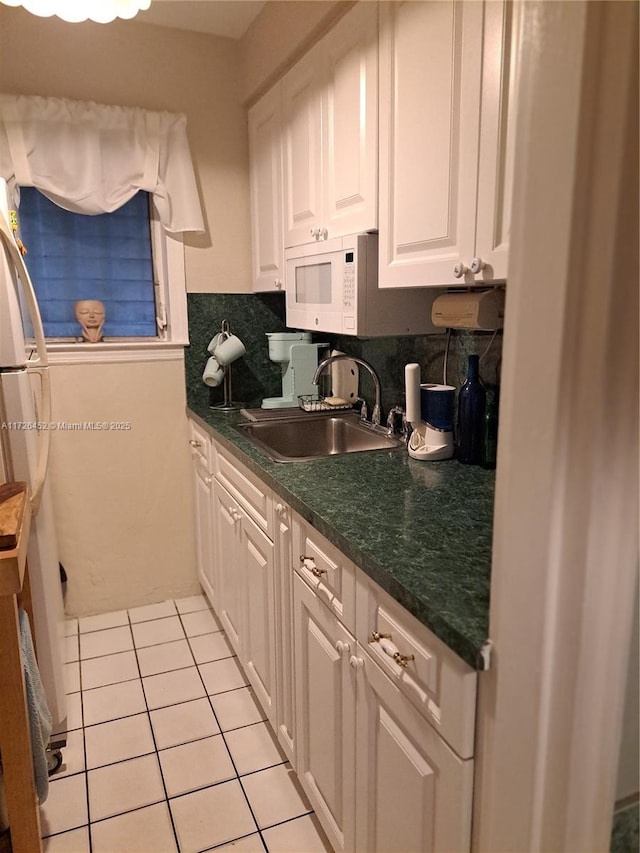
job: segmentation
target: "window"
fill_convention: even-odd
[[[50,201],[33,187],[21,190],[20,221],[22,239],[28,249],[28,264],[40,306],[46,337],[51,338],[65,338],[78,336],[79,332],[75,316],[75,303],[79,300],[100,300],[105,304],[106,316],[103,337],[157,337],[148,193],[139,192],[125,205],[113,212],[92,216],[69,212]]]
[[[75,318],[75,302],[83,299],[100,300],[105,306],[104,343],[110,345],[147,344],[160,341],[186,343],[186,304],[182,244],[180,239],[166,234],[155,215],[149,194],[141,191],[116,211],[92,216],[66,211],[48,199],[33,187],[22,187],[19,213],[20,234],[28,252],[26,260],[39,302],[46,337],[49,341],[69,345],[79,340],[82,332]]]

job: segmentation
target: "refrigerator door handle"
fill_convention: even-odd
[[[22,284],[25,301],[33,328],[37,355],[37,360],[30,360],[29,367],[40,375],[42,396],[41,401],[42,421],[44,426],[42,439],[39,443],[39,455],[31,498],[32,514],[36,514],[39,507],[48,467],[50,447],[51,395],[47,353],[43,326],[33,284],[12,232],[3,215],[0,212],[0,234]]]
[[[41,403],[39,419],[44,427],[38,430],[39,446],[38,459],[32,488],[31,503],[32,513],[35,517],[38,511],[49,465],[51,425],[51,399],[50,376],[48,367],[37,367],[29,369],[29,373],[37,373],[41,380]]]

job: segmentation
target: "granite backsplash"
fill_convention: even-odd
[[[219,330],[223,320],[228,320],[232,331],[240,337],[247,349],[247,354],[232,366],[233,398],[251,406],[259,406],[264,397],[281,395],[281,368],[269,360],[265,332],[286,331],[284,294],[246,294],[190,293],[188,297],[188,309],[190,345],[185,352],[187,398],[215,404],[223,399],[222,388],[208,388],[202,381],[202,375],[208,356],[207,347],[211,339]],[[404,365],[414,361],[421,365],[423,382],[442,383],[447,333],[433,335],[387,337],[367,339],[314,333],[314,340],[328,341],[333,348],[358,356],[370,363],[379,376],[382,388],[382,405],[384,415],[394,405],[405,406]],[[465,380],[468,354],[481,354],[480,371],[482,380],[489,385],[499,384],[502,347],[502,332],[498,333],[492,341],[492,332],[452,331],[449,345],[447,381],[458,389]],[[372,406],[373,400],[373,385],[365,371],[361,371],[361,394]]]

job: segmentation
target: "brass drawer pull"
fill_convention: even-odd
[[[403,668],[407,667],[409,662],[415,660],[414,654],[407,655],[401,654],[396,645],[391,641],[393,635],[376,631],[372,631],[369,638],[369,643],[378,642],[383,652],[394,660],[397,665]]]
[[[393,657],[394,661],[400,666],[406,668],[409,662],[415,660],[415,656],[411,654],[412,655],[403,655],[398,652],[394,652]]]
[[[307,557],[303,555],[300,555],[300,562],[302,566],[311,572],[314,576],[318,578],[327,573],[327,569],[321,569],[317,567],[312,559]]]
[[[391,634],[385,633],[381,633],[376,631],[372,631],[369,638],[369,643],[378,642],[382,639],[391,639]]]

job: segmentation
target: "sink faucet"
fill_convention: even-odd
[[[371,376],[374,384],[375,392],[375,403],[372,415],[371,422],[373,426],[380,426],[381,420],[381,388],[379,379],[376,373],[369,363],[358,357],[342,354],[327,357],[319,363],[312,380],[313,385],[317,385],[320,377],[327,366],[336,361],[345,359],[350,360],[367,369]]]

